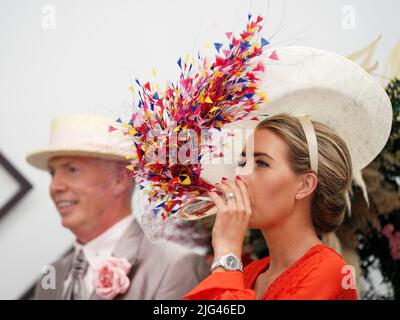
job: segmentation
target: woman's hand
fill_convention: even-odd
[[[212,232],[212,244],[214,251],[214,256],[219,257],[230,252],[234,253],[239,258],[241,258],[243,242],[246,234],[247,229],[252,212],[246,184],[237,176],[234,183],[226,179],[222,178],[222,184],[216,184],[216,188],[225,194],[225,196],[229,194],[233,195],[233,198],[226,200],[215,192],[209,192],[209,195],[215,203],[218,211],[217,212],[215,223]]]

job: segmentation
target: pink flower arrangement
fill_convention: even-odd
[[[105,300],[110,300],[114,299],[117,295],[125,293],[128,289],[130,284],[130,280],[127,276],[131,268],[131,265],[126,258],[122,258],[110,257],[105,261],[98,270],[95,270],[95,273],[93,283],[96,292],[99,297]]]

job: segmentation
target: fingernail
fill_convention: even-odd
[[[237,181],[238,180],[241,180],[240,176],[236,176]]]
[[[228,180],[226,177],[222,177],[222,179],[223,181]]]

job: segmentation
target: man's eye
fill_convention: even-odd
[[[68,172],[70,173],[74,173],[78,171],[78,168],[74,167],[68,167]]]

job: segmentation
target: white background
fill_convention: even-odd
[[[377,36],[382,35],[373,59],[380,63],[376,75],[381,72],[392,48],[400,40],[398,17],[400,1],[396,0],[323,0],[271,0],[267,1],[223,0],[128,1],[70,0],[66,1],[0,0],[0,150],[27,178],[34,186],[32,191],[0,221],[0,299],[16,299],[32,284],[44,265],[55,259],[69,247],[73,240],[72,234],[61,227],[59,218],[48,196],[49,175],[29,166],[24,159],[29,150],[45,146],[48,140],[49,124],[54,116],[72,112],[92,112],[115,117],[128,114],[131,95],[129,88],[135,78],[160,82],[177,77],[179,71],[176,61],[180,55],[194,54],[208,42],[225,42],[224,33],[228,31],[238,32],[244,27],[249,11],[266,16],[264,36],[275,45],[298,45],[313,46],[348,55],[372,42]],[[15,190],[15,183],[0,169],[0,200],[4,199]],[[349,24],[349,7],[355,14],[354,25]],[[157,69],[158,77],[152,75],[152,68]],[[55,26],[49,17],[54,12]]]

